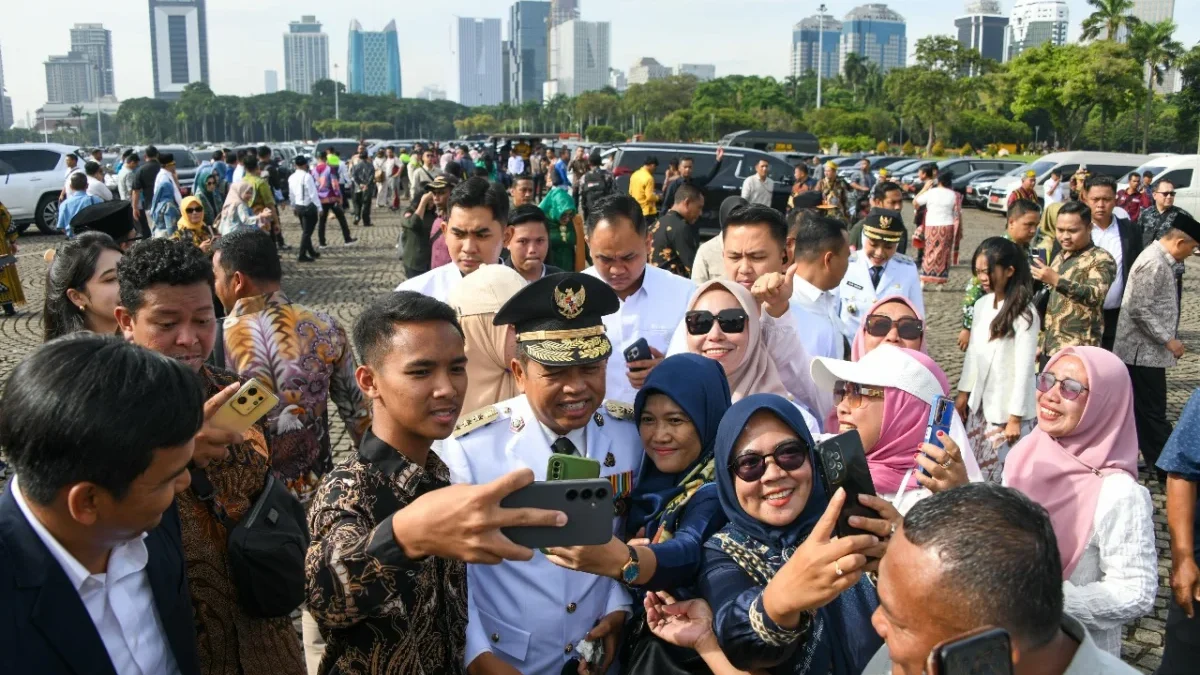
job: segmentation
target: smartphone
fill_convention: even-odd
[[[551,481],[595,479],[600,477],[601,466],[599,461],[585,457],[555,453],[550,456],[547,467],[546,480]]]
[[[275,407],[281,400],[254,377],[243,384],[236,394],[223,405],[214,415],[211,421],[213,425],[232,432],[241,433],[246,431]]]
[[[647,341],[644,337],[640,338],[624,350],[623,354],[627,363],[637,361],[648,360],[652,358],[649,345]]]
[[[614,504],[611,484],[607,478],[535,482],[501,499],[501,506],[507,508],[537,508],[564,512],[569,519],[564,527],[545,526],[515,527],[502,528],[502,532],[515,543],[530,548],[600,545],[610,541],[613,535],[613,514]]]
[[[1039,248],[1033,250],[1032,253],[1034,258],[1040,261],[1042,265],[1048,265],[1047,254],[1047,250]]]
[[[858,494],[876,495],[860,435],[857,430],[852,430],[824,440],[817,445],[815,453],[829,494],[831,495],[840,487],[846,490],[846,500],[838,519],[835,532],[839,537],[871,533],[849,526],[849,517],[855,515],[869,518],[880,518],[877,512],[859,503]]]
[[[942,442],[937,438],[937,432],[940,431],[949,436],[953,416],[957,414],[954,404],[954,400],[950,397],[939,395],[934,399],[928,420],[925,438],[925,442],[940,448],[944,447]],[[919,471],[926,476],[930,475],[926,469],[918,465]]]
[[[1010,636],[1003,628],[985,627],[978,630],[936,645],[929,655],[925,669],[929,675],[1012,675],[1013,671]]]

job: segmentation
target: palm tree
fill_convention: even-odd
[[[1134,26],[1130,38],[1130,47],[1134,54],[1146,64],[1147,78],[1147,86],[1143,134],[1142,153],[1147,153],[1151,108],[1154,95],[1154,84],[1162,85],[1164,81],[1164,74],[1175,65],[1184,56],[1184,46],[1172,38],[1177,25],[1170,19],[1158,23],[1140,23]]]
[[[1096,9],[1082,23],[1082,39],[1087,40],[1095,39],[1103,33],[1108,41],[1112,41],[1116,39],[1121,28],[1131,29],[1141,21],[1131,13],[1134,7],[1134,0],[1087,0],[1088,4]]]
[[[867,67],[868,59],[864,56],[856,52],[849,52],[845,57],[842,64],[842,73],[845,80],[851,86],[852,92],[857,101],[858,88],[859,84],[863,82],[867,75]]]

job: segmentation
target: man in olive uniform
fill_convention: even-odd
[[[888,209],[873,208],[863,224],[864,248],[851,254],[848,267],[839,287],[841,306],[840,314],[847,339],[852,341],[867,311],[879,300],[889,296],[900,295],[910,300],[923,317],[924,313],[923,295],[916,264],[911,258],[897,252],[898,244],[906,232],[900,212]]]
[[[440,451],[455,483],[482,484],[517,468],[530,468],[538,480],[544,480],[551,453],[579,455],[599,462],[601,476],[610,479],[616,501],[612,532],[620,533],[635,473],[644,456],[631,405],[604,400],[606,385],[606,363],[613,350],[601,319],[620,307],[617,295],[602,279],[579,273],[549,275],[524,287],[501,308],[493,320],[496,325],[514,324],[518,346],[511,368],[524,394],[466,415]],[[468,565],[468,619],[465,664],[485,672],[508,665],[523,673],[576,673],[580,658],[577,648],[583,639],[603,641],[606,656],[600,674],[610,666],[632,598],[627,589],[616,580],[558,567],[538,551],[529,562],[504,562],[498,565]],[[636,554],[632,554],[626,567],[637,570]]]

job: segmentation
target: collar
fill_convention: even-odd
[[[573,443],[580,456],[587,456],[586,434],[587,426],[567,432],[564,436]],[[550,429],[537,417],[536,412],[533,412],[531,407],[531,412],[538,426],[546,440],[547,449],[561,436]]]
[[[832,295],[832,291],[824,291],[818,288],[806,279],[799,275],[793,276],[793,294],[799,294],[800,297],[812,303],[815,303],[827,296]]]
[[[1162,244],[1161,239],[1153,242],[1157,251],[1158,251],[1164,260],[1171,265],[1174,265],[1180,262],[1173,257]]]
[[[388,475],[397,475],[409,467],[416,465],[399,451],[374,435],[369,427],[364,434],[360,443],[358,451],[359,459],[365,464],[370,465],[381,472]],[[429,458],[436,457],[436,453],[430,450]]]
[[[1094,220],[1091,224],[1093,231],[1098,230],[1102,232],[1107,233],[1111,231],[1118,230],[1118,224],[1119,226],[1118,218],[1114,215],[1111,219],[1110,224],[1106,227],[1100,227]]]
[[[273,293],[253,296],[239,299],[230,313],[228,318],[234,318],[249,314],[258,313],[269,307],[274,308],[292,304],[282,290]]]
[[[1105,653],[1096,644],[1086,627],[1077,619],[1063,612],[1060,625],[1063,631],[1071,638],[1079,643],[1078,649],[1063,675],[1082,675],[1086,673],[1106,672]]]

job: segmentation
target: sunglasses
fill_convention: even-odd
[[[190,207],[186,209],[185,208],[185,212],[190,214],[193,213],[203,213],[203,207]]]
[[[797,470],[804,466],[807,460],[809,452],[808,446],[800,440],[794,440],[781,443],[772,454],[762,455],[751,453],[743,454],[735,458],[731,465],[732,472],[740,479],[746,482],[756,482],[765,474],[767,466],[767,459],[773,457],[776,464],[780,469],[788,472]]]
[[[1160,195],[1161,195],[1165,197],[1175,197],[1176,195],[1176,191],[1162,191],[1164,192],[1160,192],[1154,193]]]
[[[851,408],[860,408],[863,404],[863,396],[883,398],[885,392],[883,388],[872,387],[839,380],[834,383],[833,392],[834,402],[835,406],[841,403],[842,399],[848,399]]]
[[[1084,392],[1090,389],[1078,381],[1070,378],[1065,378],[1059,379],[1053,373],[1047,372],[1042,372],[1035,377],[1035,385],[1037,390],[1042,393],[1047,393],[1054,388],[1056,383],[1060,385],[1060,394],[1065,400],[1072,401],[1076,400]]]
[[[906,340],[919,340],[923,334],[923,321],[917,318],[907,317],[894,320],[886,315],[873,314],[866,317],[866,331],[870,336],[884,338],[891,332],[893,325],[896,327],[899,337]]]
[[[720,310],[715,316],[712,312],[705,310],[696,310],[688,311],[685,316],[685,324],[689,335],[703,335],[710,331],[714,323],[718,324],[724,333],[742,333],[745,329],[748,316],[744,309],[737,308]]]

